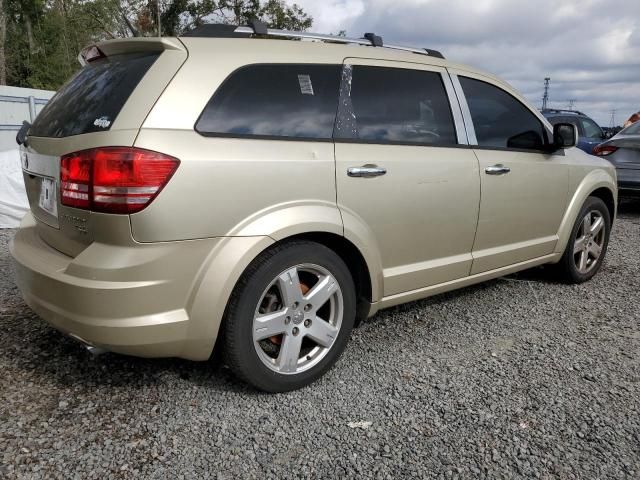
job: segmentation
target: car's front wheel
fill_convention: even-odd
[[[568,283],[580,283],[590,280],[600,269],[607,251],[611,227],[611,218],[608,208],[600,198],[589,197],[580,212],[576,221],[568,244],[558,266],[561,278]]]
[[[311,383],[322,375],[336,362],[346,345],[354,322],[356,309],[355,287],[347,266],[337,254],[321,244],[298,241],[277,246],[263,253],[249,266],[236,287],[228,305],[225,317],[224,345],[227,364],[238,376],[259,389],[271,392],[281,392],[300,388]]]

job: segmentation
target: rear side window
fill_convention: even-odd
[[[93,132],[109,130],[125,103],[140,81],[161,53],[147,53],[145,54],[124,54],[111,56],[91,62],[66,84],[59,91],[40,113],[30,129],[30,135],[57,138]]]
[[[341,109],[335,135],[336,138],[351,139],[379,143],[451,145],[457,143],[454,121],[445,88],[440,73],[418,70],[368,66],[347,66],[345,68],[345,83],[348,87],[342,89]],[[352,69],[352,79],[347,78]]]
[[[584,136],[588,138],[603,139],[604,137],[603,133],[601,129],[595,122],[590,119],[586,118],[580,118],[580,121],[582,124],[584,132]]]
[[[485,82],[464,77],[460,77],[460,82],[463,88],[469,107],[479,147],[507,148],[531,150],[541,150],[544,146],[546,137],[542,123],[532,112],[513,96],[501,89]]]
[[[251,65],[237,70],[226,80],[209,101],[196,124],[196,131],[204,135],[217,136],[243,136],[318,139],[331,139],[338,102],[341,65],[277,64],[275,65]]]

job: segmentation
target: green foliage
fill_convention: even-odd
[[[130,36],[158,36],[156,0],[4,0],[1,5],[5,12],[6,32],[4,61],[6,68],[7,84],[17,86],[48,89],[57,89],[80,68],[76,56],[87,45],[97,41]],[[296,4],[290,5],[280,0],[160,0],[162,36],[176,36],[205,23],[245,24],[249,19],[259,18],[273,28],[296,30],[304,30],[311,27],[312,19]]]

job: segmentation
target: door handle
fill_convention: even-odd
[[[346,170],[349,177],[359,177],[370,178],[384,175],[388,172],[385,168],[376,166],[376,165],[367,164],[360,167],[350,167]]]
[[[497,165],[490,166],[485,169],[485,173],[489,175],[504,175],[510,172],[510,168],[505,166],[501,164],[495,164]]]

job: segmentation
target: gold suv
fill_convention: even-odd
[[[505,82],[469,67],[448,62],[436,51],[387,45],[376,34],[357,39],[272,30],[255,21],[249,27],[207,25],[183,37],[112,40],[89,47],[80,54],[85,67],[63,87],[34,121],[19,133],[25,182],[31,207],[11,245],[19,287],[28,305],[51,325],[96,349],[146,357],[175,357],[206,361],[217,343],[236,374],[259,389],[275,392],[299,388],[319,378],[334,364],[346,346],[353,325],[379,310],[543,264],[554,264],[558,275],[570,282],[586,282],[601,268],[616,211],[616,172],[608,162],[577,150],[575,126],[564,124],[554,126]]]

